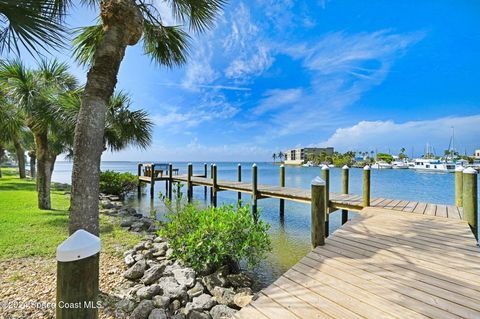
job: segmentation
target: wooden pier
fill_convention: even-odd
[[[257,166],[252,166],[252,183],[241,182],[241,165],[238,166],[238,181],[218,180],[216,165],[211,165],[211,175],[207,177],[207,164],[204,165],[204,174],[194,175],[192,165],[188,164],[187,174],[175,175],[170,171],[166,178],[167,189],[171,190],[174,183],[186,183],[188,201],[192,200],[194,186],[201,186],[211,190],[211,204],[216,207],[216,194],[220,191],[237,191],[239,201],[243,192],[252,195],[252,213],[255,218],[257,201],[264,198],[275,198],[280,200],[280,219],[283,214],[285,200],[289,200],[311,204],[311,240],[313,250],[268,287],[262,290],[253,301],[236,314],[235,318],[275,319],[289,318],[480,318],[480,250],[477,244],[478,234],[478,203],[477,172],[471,168],[456,170],[455,205],[448,205],[382,198],[370,198],[370,167],[364,167],[363,195],[348,194],[348,167],[343,167],[342,178],[342,194],[329,192],[329,168],[322,169],[322,178],[318,177],[312,181],[311,190],[285,187],[285,170],[280,167],[280,186],[257,184]],[[329,236],[329,215],[338,210],[342,210],[342,226]],[[348,210],[359,212],[352,220],[347,221]]]

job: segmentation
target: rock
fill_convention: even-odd
[[[133,250],[138,251],[140,251],[145,249],[145,242],[141,242],[137,244],[133,247]]]
[[[236,288],[247,287],[251,287],[253,284],[253,280],[249,274],[245,272],[241,272],[237,274],[231,274],[227,275],[227,278],[231,285]]]
[[[125,256],[124,260],[128,267],[129,265],[129,267],[132,266],[135,262],[135,260],[133,256],[132,255],[128,255],[126,256]]]
[[[172,319],[185,319],[186,317],[184,314],[180,313],[178,314],[173,315],[169,318]]]
[[[117,303],[117,308],[129,313],[133,311],[135,309],[136,305],[137,304],[133,301],[128,299],[124,299]]]
[[[173,271],[175,270],[182,269],[181,265],[177,262],[175,262],[175,263],[167,265],[165,268],[164,273],[165,276],[173,276]]]
[[[207,294],[203,294],[201,295],[193,298],[192,302],[187,303],[185,309],[188,313],[193,310],[208,310],[212,308],[215,304],[215,302],[211,296]]]
[[[180,285],[184,285],[188,287],[188,288],[192,288],[194,286],[195,282],[196,274],[194,270],[190,268],[185,268],[181,269],[176,269],[172,271],[174,277]]]
[[[170,249],[167,249],[165,256],[167,257],[171,257],[173,253],[173,249],[169,248]]]
[[[188,296],[186,292],[186,287],[183,285],[179,285],[176,280],[172,277],[163,277],[158,280],[158,284],[161,288],[163,292],[163,295],[171,298],[172,299],[176,299],[185,300],[189,297]]]
[[[131,207],[128,207],[124,210],[126,210],[126,212],[132,215],[136,214],[136,209],[135,209]]]
[[[152,310],[148,318],[149,319],[167,319],[167,315],[164,309],[159,309],[157,308]]]
[[[134,217],[129,216],[129,217],[124,218],[120,224],[121,227],[129,227],[136,222],[137,222],[138,219]]]
[[[242,292],[234,295],[233,300],[234,304],[238,307],[242,308],[244,307],[252,301],[253,295]]]
[[[163,254],[165,254],[167,249],[168,249],[168,244],[165,242],[154,242],[153,244],[153,248],[154,248],[159,252],[163,252]]]
[[[142,284],[137,284],[128,290],[128,291],[126,295],[128,298],[133,299],[136,297],[136,293],[139,289],[144,287],[144,285]]]
[[[166,296],[155,295],[152,300],[154,304],[155,307],[164,309],[168,308],[168,307],[170,303],[170,298]]]
[[[153,302],[150,300],[144,300],[139,303],[139,304],[134,310],[130,316],[131,319],[147,319],[149,315],[154,308]]]
[[[102,200],[100,203],[101,207],[106,209],[110,209],[116,207],[108,200]]]
[[[173,301],[170,305],[169,307],[172,312],[174,312],[181,308],[181,302],[178,300],[173,300]]]
[[[187,319],[211,319],[211,317],[209,313],[201,311],[195,310],[193,310],[188,314]]]
[[[233,316],[237,311],[237,310],[230,308],[224,305],[216,305],[218,306],[214,306],[210,311],[210,314],[212,318],[213,319],[220,319],[229,318]]]
[[[138,221],[139,222],[134,222],[131,226],[131,228],[137,231],[139,230],[143,230],[146,229],[144,222]]]
[[[144,284],[148,285],[151,284],[156,281],[161,277],[163,272],[165,268],[165,265],[160,264],[158,265],[151,266],[151,268],[146,271],[145,272],[141,280]]]
[[[228,273],[228,269],[225,267],[223,267],[219,269],[219,270],[212,274],[203,277],[202,282],[206,288],[207,288],[210,293],[213,293],[213,289],[217,286],[224,287],[228,287],[230,283],[229,282],[227,278]]]
[[[146,286],[137,290],[136,294],[140,300],[147,299],[152,299],[153,296],[158,295],[162,291],[159,285],[152,285],[150,286]]]
[[[204,288],[202,284],[201,283],[197,281],[194,287],[188,290],[187,293],[189,297],[189,299],[191,299],[200,295],[204,292]]]
[[[235,293],[233,289],[234,288],[232,288],[215,287],[212,292],[212,294],[217,303],[230,306],[235,306],[234,299]]]
[[[252,289],[248,287],[243,287],[245,288],[237,288],[236,291],[237,295],[239,293],[249,294],[247,295],[253,295],[253,293]]]
[[[146,267],[146,262],[143,260],[139,260],[123,274],[125,278],[133,280],[141,278],[144,274]]]

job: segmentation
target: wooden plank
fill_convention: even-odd
[[[446,218],[448,217],[447,212],[447,205],[435,205],[437,206],[436,211],[436,216]]]
[[[298,317],[270,298],[264,294],[260,292],[259,296],[256,300],[251,302],[250,305],[251,305],[264,315],[269,318],[277,318],[294,319],[298,319]]]
[[[416,207],[418,204],[418,202],[414,201],[410,201],[404,208],[402,211],[407,212],[413,212]]]
[[[408,203],[408,201],[403,200],[401,201],[396,205],[395,206],[393,209],[395,210],[399,210],[401,211],[405,208]]]
[[[425,215],[435,216],[436,214],[437,205],[430,203],[428,203],[424,212]]]
[[[424,212],[426,208],[427,204],[425,203],[419,202],[413,211],[415,213],[420,214],[424,214]]]

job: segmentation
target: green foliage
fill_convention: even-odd
[[[270,226],[262,221],[255,222],[248,206],[238,207],[236,212],[233,205],[225,205],[217,208],[211,207],[200,209],[194,205],[188,205],[176,213],[167,214],[168,223],[159,231],[160,235],[168,239],[170,244],[174,251],[173,255],[187,263],[196,270],[215,269],[229,261],[238,262],[245,259],[250,268],[259,262],[271,248],[271,242],[267,232]]]
[[[376,159],[378,160],[376,161],[384,161],[388,163],[392,162],[393,160],[393,156],[389,154],[383,153],[377,153]]]
[[[107,194],[120,196],[124,196],[128,193],[135,190],[137,187],[137,177],[130,173],[122,173],[109,170],[100,173],[100,192]]]

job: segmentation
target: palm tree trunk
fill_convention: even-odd
[[[30,174],[33,180],[34,179],[36,178],[36,155],[35,151],[30,151],[28,154],[30,158]]]
[[[4,146],[0,144],[0,178],[2,178],[3,177],[1,169],[1,165],[4,155],[5,151]]]
[[[20,178],[22,179],[26,178],[25,159],[25,151],[22,146],[20,142],[16,139],[13,142],[16,152],[17,160],[18,164],[19,174]]]
[[[104,149],[104,135],[106,106],[114,90],[117,80],[117,74],[127,46],[137,43],[141,36],[143,19],[141,14],[133,0],[103,0],[101,4],[101,16],[105,32],[104,36],[95,53],[92,66],[89,71],[82,101],[82,106],[78,115],[75,133],[72,178],[72,191],[69,224],[70,235],[78,229],[83,229],[98,236],[99,232],[98,206],[99,202],[99,179],[101,155]]]
[[[35,131],[34,134],[35,141],[37,153],[37,166],[38,170],[37,175],[38,206],[41,209],[51,209],[50,191],[51,177],[51,167],[49,154],[48,149],[48,140],[47,133],[43,131]]]

